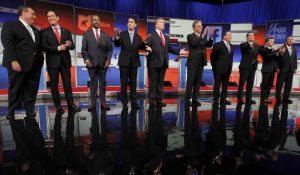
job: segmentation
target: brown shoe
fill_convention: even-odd
[[[110,108],[106,103],[102,103],[101,105],[101,109],[108,110],[110,110]]]

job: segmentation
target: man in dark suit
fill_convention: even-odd
[[[281,55],[278,62],[279,72],[277,80],[276,91],[276,98],[278,102],[281,102],[281,93],[283,85],[284,84],[285,84],[283,97],[283,101],[291,104],[292,102],[293,101],[289,99],[290,92],[292,87],[293,76],[296,72],[297,68],[297,52],[296,48],[291,45],[295,42],[292,36],[290,36],[286,38],[286,42],[282,49],[280,53]]]
[[[213,47],[213,49],[211,55],[211,62],[212,68],[214,75],[214,85],[213,94],[214,102],[218,103],[220,97],[219,90],[222,83],[222,87],[221,102],[226,104],[228,105],[232,103],[230,101],[226,99],[227,95],[227,89],[229,81],[229,78],[232,70],[233,60],[233,47],[231,43],[230,45],[230,42],[232,38],[232,33],[228,31],[224,32],[223,39],[223,41],[216,43]]]
[[[115,29],[116,36],[114,41],[115,47],[121,47],[121,52],[120,52],[118,64],[120,68],[121,90],[121,99],[124,109],[128,109],[127,103],[128,103],[127,91],[128,79],[130,80],[130,98],[133,108],[139,108],[137,102],[136,92],[137,80],[137,71],[139,66],[141,66],[139,54],[139,49],[145,48],[145,45],[140,35],[135,32],[136,22],[134,18],[129,18],[127,23],[128,29],[127,31],[120,32],[120,29]]]
[[[7,118],[14,118],[14,111],[19,108],[23,108],[26,109],[26,115],[32,117],[36,116],[34,107],[39,84],[41,69],[44,59],[39,46],[40,42],[40,36],[39,30],[32,26],[36,17],[33,9],[29,7],[23,6],[18,9],[19,21],[13,21],[5,22],[2,29],[1,35],[1,39],[4,49],[3,66],[7,68],[9,81],[8,100],[8,109]]]
[[[240,51],[241,49],[242,58],[239,67],[239,69],[240,75],[237,98],[238,96],[238,102],[243,104],[244,103],[242,99],[243,97],[243,89],[246,82],[247,82],[246,91],[246,102],[253,104],[257,104],[256,103],[252,98],[252,92],[254,81],[255,75],[255,71],[256,73],[258,63],[257,58],[260,48],[260,46],[254,42],[255,37],[253,32],[248,32],[246,36],[247,40],[246,42],[240,44]]]
[[[168,52],[178,55],[181,53],[186,54],[187,52],[183,50],[179,50],[172,48],[169,37],[163,33],[164,27],[165,29],[165,24],[164,19],[160,18],[155,21],[155,31],[151,33],[146,42],[146,45],[150,47],[151,49],[147,59],[148,74],[149,80],[149,90],[148,94],[150,105],[155,105],[155,101],[157,106],[161,107],[165,107],[167,105],[166,104],[162,102],[163,94],[164,79],[166,70],[168,67],[169,63]]]
[[[272,88],[275,75],[275,73],[277,70],[278,52],[271,47],[274,45],[274,38],[272,37],[267,37],[265,41],[265,46],[261,47],[260,52],[263,60],[263,64],[261,72],[262,72],[262,76],[261,91],[261,101],[264,103],[271,103],[271,102],[268,98],[270,94],[271,88]]]
[[[92,15],[92,29],[84,33],[82,43],[82,50],[81,48],[83,58],[89,73],[90,78],[90,82],[89,87],[90,85],[91,99],[91,105],[89,111],[95,110],[95,105],[96,107],[98,85],[100,82],[100,98],[101,108],[106,110],[110,110],[110,107],[106,103],[106,74],[108,67],[109,69],[110,62],[112,55],[112,45],[111,38],[105,32],[100,29],[100,17],[97,15]]]
[[[193,105],[198,106],[202,105],[201,104],[197,99],[198,99],[200,84],[201,85],[203,69],[205,65],[207,65],[206,47],[211,47],[213,43],[213,36],[214,30],[211,31],[210,36],[210,40],[208,41],[204,38],[202,38],[206,35],[208,28],[205,29],[203,33],[202,32],[202,22],[200,21],[194,21],[193,26],[194,33],[187,36],[187,38],[189,49],[189,54],[187,60],[186,67],[187,65],[187,78],[186,87],[185,102],[185,106],[188,107],[191,105],[190,99],[191,97],[192,89],[193,87],[193,94],[192,101]]]
[[[48,20],[50,24],[50,27],[43,29],[42,33],[41,44],[42,48],[46,53],[46,58],[47,70],[49,74],[50,80],[51,92],[54,103],[57,109],[57,112],[64,113],[64,111],[61,105],[61,102],[59,94],[58,87],[59,74],[61,75],[64,88],[65,95],[68,105],[69,110],[80,111],[81,109],[76,106],[73,101],[72,89],[71,84],[71,75],[70,71],[71,63],[71,57],[69,51],[75,48],[72,38],[71,33],[69,30],[59,26],[59,16],[55,11],[51,10],[46,13]]]

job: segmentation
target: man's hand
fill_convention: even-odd
[[[213,27],[211,27],[210,34],[210,38],[213,38],[214,36],[215,28]]]
[[[91,61],[90,60],[86,60],[88,61],[85,61],[86,67],[89,68],[93,67],[93,65]]]
[[[114,28],[115,34],[115,36],[119,38],[120,36],[121,30],[118,28]]]
[[[278,73],[280,73],[280,70],[278,69],[275,71]]]
[[[152,48],[151,47],[146,45],[146,51],[151,52],[152,52]]]
[[[207,28],[206,26],[202,33],[202,38],[204,38],[207,33],[208,29],[208,25]]]
[[[59,46],[59,50],[62,51],[66,50],[66,48],[67,48],[65,44],[63,44]]]
[[[107,60],[106,59],[104,68],[107,69],[109,68],[110,62],[111,61]]]
[[[184,48],[180,50],[180,55],[186,55],[190,52],[187,51],[186,52]]]
[[[21,67],[19,63],[17,62],[19,61],[13,61],[12,64],[12,69],[16,72],[21,72]]]
[[[67,40],[65,44],[66,47],[71,47],[72,46],[72,42],[68,40]]]

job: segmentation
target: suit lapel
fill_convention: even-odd
[[[127,44],[132,45],[130,38],[130,35],[128,31],[126,31],[126,37],[125,35]]]
[[[98,45],[96,38],[96,35],[95,37],[93,29],[91,29],[88,34],[89,34],[91,39],[95,42],[96,45]],[[101,36],[101,31],[100,34]],[[101,40],[101,37],[100,38]]]
[[[224,42],[223,40],[222,42],[223,48],[228,52],[226,53],[231,54],[232,50],[232,48],[230,44],[229,43],[230,47],[230,52],[229,52],[227,47],[225,43]]]
[[[53,37],[59,46],[60,44],[58,41],[54,31],[50,25],[49,30],[50,35],[53,35],[50,37]],[[62,28],[61,30],[61,35],[60,40],[61,40],[62,36]],[[61,42],[61,41],[60,41],[60,42]]]
[[[29,37],[34,44],[35,44],[34,40],[33,40],[31,35],[27,29],[20,20],[19,22],[18,20],[18,23],[20,27]],[[32,29],[34,33],[35,33],[33,29]]]
[[[154,35],[156,36],[160,43],[162,47],[164,47],[161,41],[161,39],[159,35],[155,30],[154,32],[155,34]],[[166,38],[165,40],[165,46],[166,44]]]

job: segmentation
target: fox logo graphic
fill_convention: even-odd
[[[83,31],[86,32],[91,26],[91,15],[86,16],[82,15],[78,15],[78,28]]]
[[[279,23],[272,23],[269,28],[268,33],[267,31],[267,35],[278,34],[286,33],[287,31],[287,27],[278,27],[279,25]]]

